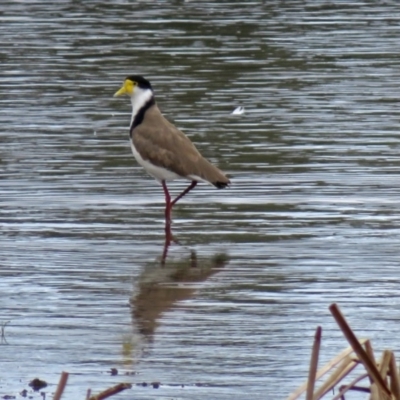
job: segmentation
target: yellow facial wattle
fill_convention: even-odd
[[[132,96],[134,89],[137,84],[137,83],[129,79],[126,79],[123,84],[123,85],[114,95],[114,97],[117,97],[125,94],[129,96]]]

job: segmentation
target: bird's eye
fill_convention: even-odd
[[[133,81],[132,82],[133,86],[137,86],[137,82]]]

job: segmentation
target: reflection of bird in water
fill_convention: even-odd
[[[172,207],[184,196],[196,186],[199,181],[209,183],[220,189],[230,184],[230,180],[221,171],[202,156],[187,136],[179,130],[163,116],[156,104],[151,83],[144,78],[136,75],[127,77],[122,87],[116,92],[114,96],[128,95],[131,99],[133,109],[130,130],[130,136],[132,151],[138,163],[144,167],[148,173],[161,183],[164,191],[166,204],[165,211],[165,227],[167,238],[172,239],[170,228]],[[189,179],[192,183],[172,201],[166,183],[179,178]]]
[[[192,297],[197,288],[192,286],[193,283],[203,282],[224,267],[228,261],[227,254],[217,254],[207,259],[197,259],[195,252],[193,250],[189,258],[181,261],[170,261],[163,266],[155,263],[145,268],[144,272],[140,278],[137,288],[137,292],[130,300],[134,321],[139,326],[139,331],[149,339],[151,339],[158,324],[159,319],[164,312],[172,309],[177,302],[188,299]]]

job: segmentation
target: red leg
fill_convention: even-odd
[[[165,196],[165,242],[163,254],[162,259],[162,264],[164,264],[171,241],[175,241],[172,235],[171,226],[171,212],[173,205],[175,205],[177,201],[183,197],[197,185],[197,181],[192,181],[190,185],[179,195],[172,202],[165,180],[161,181]]]
[[[172,238],[171,225],[171,209],[172,207],[170,195],[167,187],[165,181],[162,181],[162,184],[165,196],[165,204],[166,202],[165,209],[165,242],[161,261],[161,265],[165,265],[165,263],[167,256],[169,247],[171,243]]]
[[[167,227],[169,232],[170,231],[171,219],[171,209],[173,204],[171,202],[171,198],[165,181],[163,179],[162,184],[162,186],[164,191],[165,197],[165,204],[166,202],[165,209],[165,213],[166,233],[167,231]]]
[[[166,225],[165,232],[165,240],[163,252],[161,261],[161,265],[165,265],[166,260],[168,252],[169,247],[171,243],[172,235],[170,228],[166,228],[168,227]]]
[[[197,181],[192,181],[190,185],[179,195],[171,202],[171,207],[175,205],[178,201],[179,200],[192,190],[197,185]]]

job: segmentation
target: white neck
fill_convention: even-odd
[[[132,94],[131,99],[132,107],[132,111],[131,126],[134,120],[134,119],[141,108],[152,98],[153,94],[152,90],[150,89],[142,89],[138,87],[134,90],[133,96]]]

